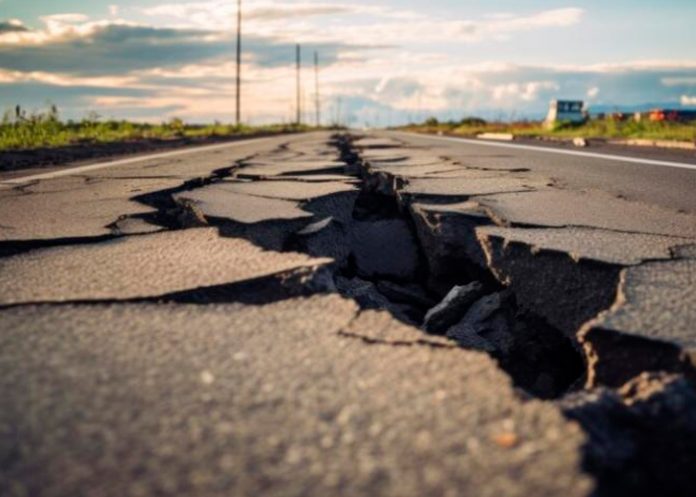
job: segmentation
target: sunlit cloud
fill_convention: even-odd
[[[392,4],[358,5],[339,0],[287,2],[246,0],[245,4],[243,52],[243,113],[246,121],[290,120],[295,112],[295,43],[302,43],[305,108],[310,108],[313,97],[312,55],[316,50],[320,57],[322,105],[330,116],[340,108],[347,121],[359,123],[361,119],[404,120],[418,116],[495,115],[509,113],[525,116],[539,116],[553,97],[588,99],[593,106],[645,103],[692,105],[696,75],[696,60],[644,60],[600,61],[573,63],[573,56],[541,63],[524,63],[495,55],[498,47],[514,47],[518,40],[553,40],[556,35],[588,24],[588,10],[578,7],[480,13],[470,16],[449,16],[431,9],[401,8]],[[235,31],[236,2],[221,0],[178,2],[164,0],[161,4],[145,8],[104,4],[106,19],[75,12],[41,17],[28,24],[16,19],[0,22],[0,106],[26,101],[38,106],[51,99],[74,113],[95,107],[110,115],[165,119],[173,115],[196,120],[229,120],[235,97]],[[488,49],[487,58],[475,55]]]
[[[70,87],[71,86],[88,86],[108,88],[114,88],[128,86],[134,87],[141,86],[137,77],[130,75],[123,76],[83,77],[64,74],[36,71],[29,72],[15,71],[11,71],[0,69],[0,83],[11,83],[34,82],[42,83],[50,85]]]

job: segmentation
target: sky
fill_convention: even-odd
[[[385,126],[434,116],[445,120],[477,115],[489,119],[518,119],[543,117],[552,98],[583,99],[596,111],[661,107],[696,109],[696,0],[529,1],[525,0],[371,0],[243,0],[243,120],[253,124],[292,121],[295,114],[295,43],[302,44],[303,116],[310,123],[315,117],[314,52],[320,57],[320,100],[322,123],[339,121],[352,125]],[[66,118],[79,118],[96,111],[101,117],[159,122],[178,117],[191,122],[233,121],[235,90],[235,0],[0,0],[0,109],[17,106],[38,110],[55,103]]]

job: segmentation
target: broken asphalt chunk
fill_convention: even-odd
[[[490,210],[494,218],[499,220],[498,224],[549,227],[579,226],[632,233],[640,233],[688,238],[696,238],[696,216],[692,214],[682,213],[660,206],[618,198],[607,193],[593,190],[585,191],[547,189],[531,192],[499,194],[477,197],[475,200]]]
[[[463,286],[454,286],[441,302],[427,312],[423,326],[427,332],[437,334],[445,334],[449,328],[457,323],[467,312],[474,303],[483,296],[483,285],[479,282],[475,281]]]
[[[245,182],[225,180],[216,184],[217,189],[222,191],[253,196],[277,199],[300,201],[304,201],[339,193],[346,192],[356,191],[355,185],[351,183],[341,182],[336,181],[332,182],[316,182],[304,183],[300,182],[267,180],[250,182]]]
[[[693,469],[696,462],[696,392],[692,383],[679,376],[662,373],[644,373],[630,380],[617,390],[602,388],[574,393],[558,402],[567,417],[578,422],[586,432],[588,439],[584,449],[584,467],[596,479],[597,485],[594,495],[598,497],[612,497],[618,495],[644,496],[665,495],[677,497],[690,497],[693,493]]]
[[[136,195],[178,186],[181,181],[176,179],[106,179],[89,183],[84,178],[71,176],[39,181],[35,188],[41,188],[33,192],[29,191],[23,195],[15,195],[12,190],[0,190],[0,242],[27,241],[44,241],[75,238],[99,237],[114,234],[110,226],[127,217],[136,217],[142,221],[124,228],[128,234],[155,232],[160,228],[141,219],[145,217],[155,215],[157,210],[132,200]]]
[[[267,252],[244,240],[220,237],[214,228],[203,228],[124,238],[108,242],[43,249],[0,259],[0,305],[48,302],[122,300],[162,297],[173,293],[232,284],[305,268],[319,268],[331,263],[331,259],[310,257],[302,254]]]
[[[301,209],[297,202],[279,199],[265,198],[230,192],[218,183],[201,188],[173,195],[178,202],[185,201],[194,205],[207,217],[225,219],[244,224],[251,224],[275,220],[294,220],[311,218],[312,214]]]
[[[506,176],[499,177],[467,178],[415,178],[410,180],[403,190],[405,194],[417,196],[432,197],[461,196],[469,196],[484,195],[507,192],[531,191],[537,188],[542,188],[546,186],[547,181],[540,179],[517,178]]]
[[[658,235],[634,234],[586,228],[504,228],[492,226],[476,227],[476,235],[486,255],[486,264],[497,280],[515,293],[518,302],[522,307],[534,312],[575,341],[578,330],[584,323],[610,307],[614,303],[621,269],[651,259],[667,259],[671,257],[671,248],[680,243],[683,239]]]
[[[696,282],[696,258],[687,257],[668,261],[654,261],[627,268],[622,272],[616,299],[611,308],[586,324],[580,332],[580,339],[588,357],[588,384],[617,386],[643,371],[665,371],[685,374],[692,379],[696,379]]]
[[[379,292],[374,283],[355,277],[351,279],[339,276],[336,279],[336,286],[338,291],[343,295],[356,301],[362,309],[385,310],[389,312],[400,320],[411,324],[415,324],[416,320],[412,318],[409,306],[390,301],[386,296]]]
[[[447,330],[446,334],[448,338],[456,340],[465,346],[471,346],[467,342],[471,340],[476,341],[471,333],[475,333],[482,341],[485,346],[484,350],[499,354],[508,355],[513,347],[514,339],[511,330],[508,316],[503,307],[511,305],[507,301],[511,298],[508,292],[503,293],[494,293],[481,298],[472,304],[462,319],[456,324]]]

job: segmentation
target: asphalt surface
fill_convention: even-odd
[[[601,380],[601,360],[589,360],[589,384],[607,382],[617,386],[644,370],[667,368],[663,360],[646,365],[644,348],[639,345],[610,347],[598,336],[617,335],[625,338],[648,338],[677,348],[670,353],[686,359],[671,359],[673,370],[691,369],[691,340],[696,336],[688,324],[690,311],[696,304],[696,286],[690,275],[696,231],[695,199],[696,169],[688,163],[654,165],[654,158],[633,157],[628,163],[615,156],[608,158],[584,156],[583,152],[539,149],[487,142],[481,145],[465,140],[383,132],[361,143],[368,171],[383,188],[401,196],[417,224],[430,268],[430,277],[444,277],[444,289],[452,284],[449,274],[453,268],[471,261],[491,272],[500,283],[513,290],[519,303],[535,312],[574,341],[579,340],[590,358],[614,355],[613,349],[622,351],[612,364],[628,364]],[[611,308],[604,333],[577,333],[583,324]],[[405,184],[392,186],[395,177]],[[648,271],[652,264],[661,269]],[[634,277],[649,273],[651,277]]]
[[[572,151],[579,155],[568,155],[553,153],[558,149],[552,148],[548,151],[526,149],[515,145],[492,143],[478,145],[470,141],[460,144],[456,139],[447,140],[437,137],[398,133],[385,136],[394,136],[413,146],[427,147],[432,151],[469,165],[494,169],[517,168],[529,168],[533,173],[557,179],[560,185],[572,190],[597,190],[648,204],[696,213],[696,197],[692,194],[696,186],[696,176],[694,169],[689,169],[628,162],[592,157],[584,157],[583,154],[592,153],[592,149]],[[696,154],[675,154],[669,151],[657,152],[635,148],[629,152],[607,153],[618,158],[630,152],[631,158],[672,162],[696,167]]]
[[[528,495],[531,487],[537,495],[585,495],[592,485],[588,477],[577,472],[582,433],[549,404],[519,401],[505,377],[485,355],[461,350],[415,346],[368,345],[360,339],[339,334],[377,330],[404,344],[410,333],[384,314],[364,314],[356,320],[357,305],[336,297],[317,297],[259,307],[236,306],[194,307],[143,306],[77,307],[30,307],[8,310],[2,320],[3,374],[0,389],[11,394],[11,404],[2,410],[4,477],[11,490],[4,495],[199,495],[203,496],[256,495],[302,496],[307,495]]]
[[[696,293],[696,169],[646,162],[626,161],[386,132],[335,138],[326,133],[285,136],[113,161],[0,176],[0,494],[11,496],[326,496],[489,496],[689,495],[695,483],[684,469],[696,463],[696,395],[693,391]],[[421,329],[426,313],[456,286],[473,284],[475,295],[443,299],[443,334],[431,335]]]

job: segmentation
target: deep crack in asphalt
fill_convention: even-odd
[[[471,195],[445,197],[407,194],[408,180],[396,174],[376,170],[363,158],[351,135],[336,135],[332,141],[346,167],[328,167],[321,171],[282,173],[291,182],[302,176],[341,174],[356,177],[359,189],[319,195],[299,203],[307,218],[243,223],[205,213],[187,194],[234,176],[252,183],[268,181],[263,175],[244,173],[251,156],[206,177],[186,182],[177,187],[136,196],[132,199],[156,209],[154,213],[123,216],[109,226],[113,234],[104,236],[0,243],[0,258],[49,247],[92,244],[130,235],[122,223],[141,220],[172,231],[214,225],[224,237],[242,237],[267,250],[304,253],[314,257],[331,257],[335,263],[319,268],[302,268],[233,283],[179,291],[149,298],[94,300],[90,303],[137,302],[165,302],[203,304],[235,302],[256,305],[278,302],[293,297],[336,292],[356,302],[362,310],[388,310],[397,320],[423,329],[421,337],[409,341],[384,339],[354,330],[339,330],[338,335],[372,345],[399,347],[421,346],[448,349],[457,345],[489,354],[520,389],[520,393],[555,403],[567,417],[578,422],[587,435],[583,467],[597,482],[596,495],[692,495],[693,479],[690,469],[696,462],[696,397],[692,383],[693,369],[675,345],[611,332],[598,325],[577,336],[581,326],[615,305],[616,295],[626,269],[621,265],[578,259],[562,251],[535,252],[525,243],[511,242],[494,233],[480,234],[479,228],[505,225],[487,205],[472,210],[470,215],[451,215],[436,206],[470,201]],[[429,325],[438,311],[439,326]]]

